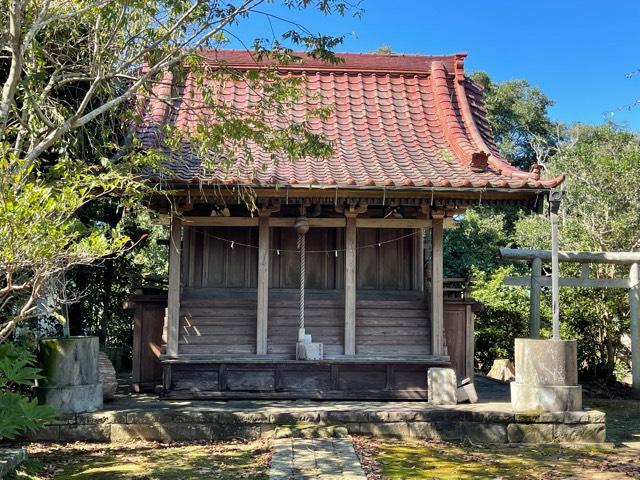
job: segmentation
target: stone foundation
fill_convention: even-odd
[[[58,442],[74,441],[125,442],[139,439],[162,442],[227,440],[236,438],[249,439],[274,436],[277,428],[280,432],[290,430],[294,436],[297,431],[327,430],[323,426],[332,426],[341,430],[345,427],[348,433],[397,438],[460,441],[467,439],[477,443],[501,444],[510,443],[597,443],[605,441],[605,414],[599,411],[550,413],[535,415],[516,414],[504,408],[504,404],[485,404],[484,409],[473,408],[479,406],[436,407],[422,403],[338,402],[330,404],[283,402],[279,405],[242,402],[243,406],[230,402],[175,408],[165,408],[160,403],[157,410],[137,410],[128,409],[103,412],[65,415],[42,430],[29,436],[30,440]]]

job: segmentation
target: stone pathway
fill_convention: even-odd
[[[348,438],[312,438],[308,439],[298,438],[283,438],[274,440],[272,462],[269,480],[367,480],[353,447],[352,441]]]

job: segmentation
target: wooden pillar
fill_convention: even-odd
[[[256,355],[267,355],[268,308],[269,284],[269,260],[270,236],[269,219],[268,215],[260,215],[259,222],[258,261],[257,286],[257,320],[256,343]]]
[[[169,277],[168,292],[167,315],[167,356],[174,357],[178,355],[180,298],[181,282],[181,254],[182,250],[181,239],[181,233],[182,229],[181,220],[174,214],[172,214],[170,230],[169,249]]]
[[[532,260],[530,284],[530,308],[529,331],[529,337],[535,339],[539,338],[540,326],[540,308],[541,286],[542,264],[541,258],[537,257]]]
[[[629,279],[630,288],[629,291],[630,317],[630,324],[632,363],[632,387],[636,393],[640,393],[640,263],[636,263],[631,264]]]
[[[356,351],[356,340],[355,336],[356,326],[356,249],[357,244],[356,214],[349,213],[345,213],[346,217],[345,234],[345,317],[344,344],[344,355],[355,355]]]
[[[414,255],[415,269],[413,289],[419,291],[424,291],[424,229],[420,228],[414,230],[415,234],[413,238],[414,242]]]
[[[444,336],[443,276],[443,227],[444,213],[436,212],[432,212],[432,244],[431,279],[432,287],[431,291],[432,349],[432,354],[437,356],[444,355]]]

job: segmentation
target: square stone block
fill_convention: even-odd
[[[509,424],[507,428],[508,442],[511,443],[551,443],[554,438],[554,429],[552,424]]]
[[[61,426],[60,431],[59,440],[65,442],[73,442],[77,441],[88,442],[110,442],[110,425],[90,424],[85,425],[75,425]]]
[[[434,368],[429,368],[427,376],[428,396],[428,402],[437,405],[455,405],[457,402],[457,384],[455,372],[452,368]]]
[[[408,426],[411,437],[424,440],[435,440],[442,441],[459,440],[460,438],[459,422],[409,422]]]
[[[582,391],[580,386],[557,386],[539,385],[521,384],[516,381],[510,384],[511,390],[511,401],[513,410],[518,413],[524,413],[539,414],[545,412],[555,412],[578,411],[582,409]]]
[[[462,439],[467,438],[473,442],[489,444],[500,444],[507,443],[507,424],[489,423],[465,422],[460,422],[460,434]]]
[[[555,440],[559,442],[578,443],[601,443],[606,441],[606,428],[605,423],[581,424],[558,424],[554,425],[554,434]]]

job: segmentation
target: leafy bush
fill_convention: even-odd
[[[56,417],[53,409],[46,405],[38,405],[37,400],[29,395],[33,388],[35,380],[41,379],[40,370],[34,366],[36,362],[35,356],[27,350],[10,343],[0,344],[0,439],[14,440],[18,435],[28,432],[36,431],[48,421]]]
[[[514,358],[514,338],[528,337],[529,299],[528,289],[521,287],[504,286],[504,278],[514,274],[514,269],[510,267],[500,267],[491,275],[477,270],[473,272],[475,279],[472,297],[483,305],[484,310],[477,314],[475,325],[475,358],[477,368],[485,372],[489,370],[494,360],[504,358]],[[549,308],[541,305],[541,320],[549,317]]]

